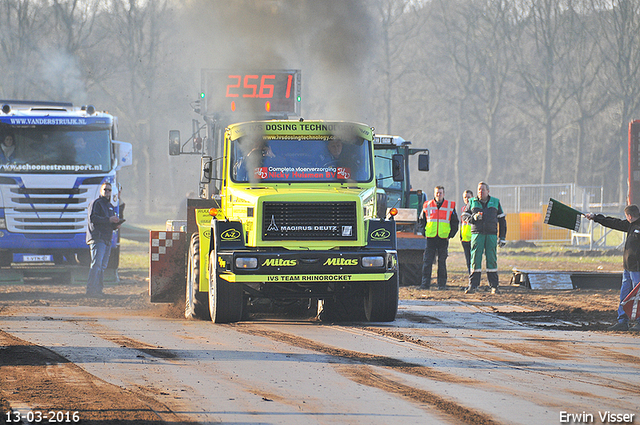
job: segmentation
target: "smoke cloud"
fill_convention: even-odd
[[[307,119],[325,119],[360,120],[369,115],[367,98],[372,93],[367,93],[368,81],[369,57],[374,51],[372,32],[375,26],[361,0],[341,0],[307,1],[293,0],[271,1],[203,1],[188,4],[187,10],[191,31],[190,40],[199,40],[195,49],[199,64],[196,68],[228,69],[301,69],[303,94],[302,105],[302,115]]]
[[[76,57],[60,50],[49,50],[44,53],[43,57],[41,75],[50,91],[50,98],[58,100],[70,101],[76,104],[84,103],[87,99],[87,94],[85,90],[85,84],[82,77],[82,73]]]

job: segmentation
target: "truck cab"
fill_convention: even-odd
[[[87,223],[87,209],[90,203],[99,196],[100,184],[110,182],[114,189],[111,200],[117,212],[120,207],[117,179],[117,171],[132,162],[132,147],[129,143],[117,141],[117,119],[109,114],[97,111],[93,106],[75,107],[71,103],[58,102],[0,101],[0,142],[3,146],[0,164],[0,267],[8,268],[1,275],[21,280],[25,272],[63,273],[72,278],[75,270],[86,280],[86,270],[90,257],[85,238]],[[117,270],[119,254],[119,239],[116,231],[112,247],[110,270]],[[11,149],[5,149],[10,138]]]

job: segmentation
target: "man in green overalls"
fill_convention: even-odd
[[[491,287],[491,293],[497,293],[499,282],[497,270],[497,246],[504,246],[507,231],[506,216],[497,198],[489,196],[489,186],[484,182],[480,182],[478,186],[477,197],[470,199],[467,207],[461,218],[471,225],[471,270],[469,278],[469,286],[464,293],[474,293],[480,284],[482,265],[482,257],[484,252],[486,259],[486,266],[487,278]]]

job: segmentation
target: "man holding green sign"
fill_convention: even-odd
[[[626,220],[597,214],[589,213],[585,214],[586,218],[611,229],[622,231],[627,233],[626,241],[623,256],[623,263],[624,267],[622,283],[620,293],[620,301],[622,302],[633,289],[636,284],[640,281],[640,211],[637,205],[628,205],[624,210]],[[629,326],[629,319],[621,304],[618,309],[618,322],[609,328],[609,330],[616,331],[630,331],[640,332],[640,319],[636,320]]]

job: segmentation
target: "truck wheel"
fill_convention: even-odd
[[[217,323],[227,323],[240,321],[242,318],[242,312],[244,303],[242,285],[240,284],[232,284],[218,277],[217,268],[216,254],[212,251],[209,263],[209,311],[212,322]]]
[[[368,321],[375,322],[389,322],[394,321],[397,311],[399,295],[398,275],[396,274],[390,280],[381,282],[371,282],[368,286],[368,292],[365,297],[365,314]]]
[[[190,243],[188,258],[185,305],[185,318],[190,319],[196,319],[205,320],[209,319],[208,302],[208,294],[204,292],[199,292],[200,268],[200,251],[199,234],[196,233],[192,235]]]

